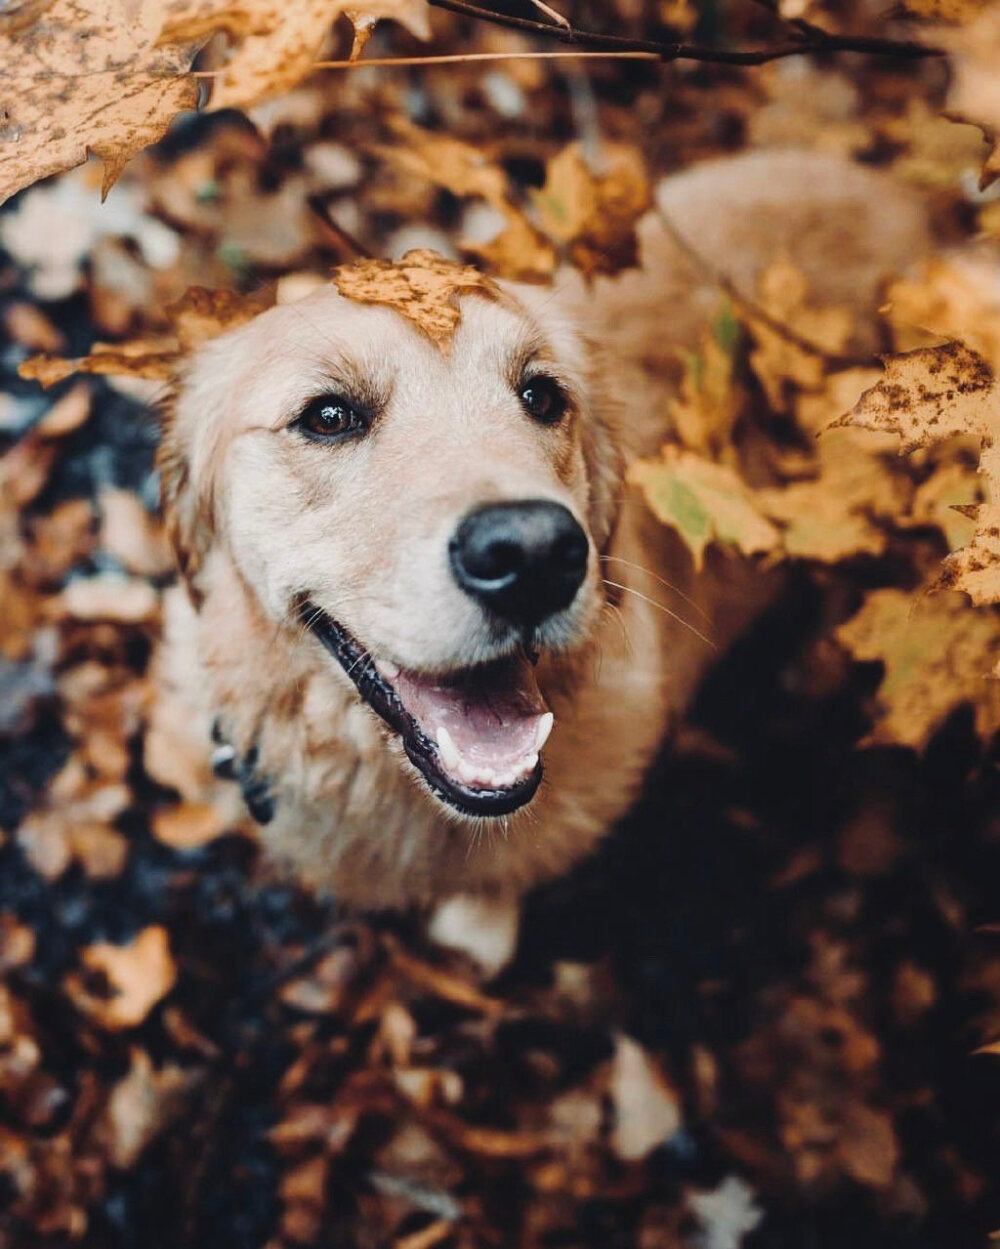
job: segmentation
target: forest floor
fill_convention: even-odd
[[[148,737],[156,689],[150,670],[174,573],[156,518],[154,382],[71,377],[48,392],[16,371],[36,351],[68,355],[165,331],[164,307],[193,283],[251,292],[297,273],[324,274],[347,253],[307,205],[318,194],[340,227],[382,255],[421,245],[464,256],[495,227],[496,207],[436,182],[413,155],[434,131],[473,145],[505,180],[512,205],[559,189],[558,154],[584,133],[626,147],[651,181],[700,158],[778,142],[835,150],[890,169],[925,194],[943,248],[974,240],[997,251],[1000,201],[975,191],[982,135],[938,118],[947,85],[939,65],[833,58],[743,70],[611,63],[586,71],[531,62],[326,76],[251,112],[192,115],[130,166],[102,208],[93,165],[26,190],[0,211],[0,368],[0,1215],[3,1249],[101,1249],[496,1246],[664,1249],[984,1249],[1000,1220],[1000,1060],[978,1050],[1000,1034],[1000,750],[961,691],[907,741],[872,732],[882,667],[853,663],[832,635],[873,590],[919,588],[950,545],[940,526],[883,525],[884,538],[818,558],[790,557],[781,597],[711,672],[684,727],[666,747],[640,806],[592,861],[529,899],[516,963],[485,987],[462,957],[427,947],[412,916],[348,917],[264,865],[251,829],[222,827],[210,807],[182,799]],[[627,262],[629,231],[619,225],[572,257],[617,269]],[[747,405],[768,404],[743,345],[735,371]],[[976,477],[967,446],[939,470]],[[478,33],[467,46],[501,47],[506,35]],[[519,258],[544,270],[558,246]],[[396,50],[426,50],[398,35]]]

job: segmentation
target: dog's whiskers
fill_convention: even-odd
[[[718,649],[715,643],[688,621],[666,606],[630,587],[602,577],[603,584],[625,593],[629,593],[673,619],[714,650]]]
[[[645,566],[620,557],[608,555],[601,555],[599,559],[609,562],[617,562],[644,573],[678,595],[702,617],[709,626],[713,623],[708,615],[699,604],[676,585]]]

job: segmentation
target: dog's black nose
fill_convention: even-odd
[[[484,506],[465,517],[450,542],[450,559],[459,587],[495,614],[518,625],[535,625],[571,604],[586,574],[589,546],[586,534],[571,512],[560,504],[541,499]]]

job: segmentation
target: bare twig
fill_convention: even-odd
[[[785,58],[813,53],[849,52],[907,59],[917,59],[944,55],[944,49],[915,42],[874,37],[831,34],[807,23],[792,23],[797,35],[794,39],[768,48],[744,50],[718,48],[679,42],[675,43],[598,33],[500,13],[465,0],[428,0],[432,5],[478,20],[567,43],[608,51],[652,53],[664,61],[688,60],[707,63],[754,66]]]
[[[334,69],[351,70],[377,67],[392,68],[488,61],[520,60],[581,59],[616,59],[641,60],[658,62],[662,58],[652,53],[625,51],[511,51],[400,56],[332,60],[315,62],[311,69]]]

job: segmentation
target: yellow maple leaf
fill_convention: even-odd
[[[754,498],[761,511],[781,527],[782,545],[788,555],[831,563],[861,553],[876,555],[884,552],[888,539],[887,521],[894,519],[905,506],[910,490],[908,481],[888,466],[878,444],[870,446],[870,436],[851,430],[832,430],[819,439],[816,480],[797,482],[781,487],[756,490]]]
[[[758,510],[749,489],[733,469],[668,444],[658,459],[638,460],[629,469],[629,479],[641,486],[655,515],[678,532],[691,552],[697,569],[703,566],[705,549],[712,542],[733,546],[748,555],[772,551],[779,545],[779,532]]]
[[[572,143],[549,162],[544,186],[533,194],[540,226],[549,237],[566,245],[572,262],[588,275],[599,273],[612,274],[637,263],[636,223],[653,201],[644,163],[636,149],[624,144],[603,143],[594,164],[588,161],[579,143]]]
[[[946,593],[925,596],[915,602],[912,593],[898,589],[882,589],[869,593],[860,611],[836,631],[836,639],[859,661],[882,661],[885,671],[879,691],[879,716],[870,738],[875,742],[897,743],[922,749],[933,733],[961,701],[972,704],[978,731],[985,736],[1000,728],[1000,682],[993,674],[1000,659],[1000,617],[992,610],[971,610],[964,596]]]

